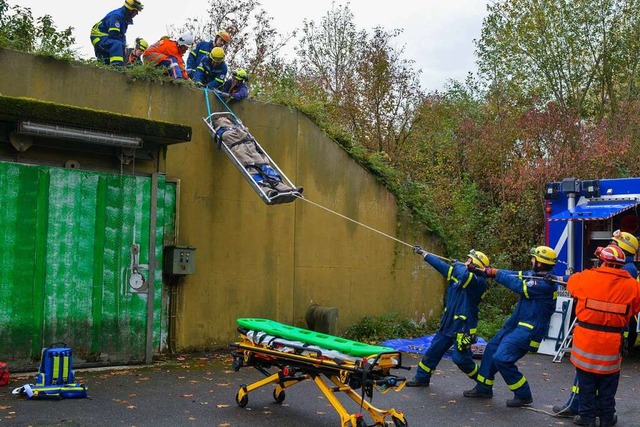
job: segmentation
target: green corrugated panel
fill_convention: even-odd
[[[96,216],[95,203],[98,177],[89,172],[51,168],[50,172],[48,229],[47,244],[47,270],[45,286],[46,291],[44,310],[45,320],[44,339],[72,344],[85,354],[89,350],[85,347],[90,341],[94,259],[94,225]]]
[[[30,346],[33,317],[32,287],[36,262],[34,255],[37,237],[35,232],[37,217],[34,207],[37,206],[39,177],[38,168],[27,168],[7,163],[0,163],[0,190],[2,207],[0,211],[0,241],[3,251],[0,261],[0,330],[0,350],[4,354],[10,354],[20,357],[30,357]],[[30,341],[25,347],[25,339]]]
[[[11,297],[0,299],[0,360],[38,358],[41,347],[55,341],[63,341],[72,346],[79,360],[105,361],[107,356],[110,363],[124,363],[144,360],[146,345],[147,293],[134,293],[129,285],[132,261],[132,244],[140,245],[139,265],[148,265],[151,204],[151,178],[35,166],[29,166],[0,162],[0,199],[3,207],[0,211],[0,242],[5,249],[0,261],[0,292]],[[142,267],[140,271],[154,287],[154,350],[160,348],[166,322],[163,296],[161,266],[165,224],[169,224],[168,232],[174,234],[175,185],[167,186],[161,175],[158,181],[158,199],[156,241],[157,270],[154,275]],[[25,337],[31,337],[31,342],[25,344]]]

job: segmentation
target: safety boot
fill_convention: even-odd
[[[415,376],[414,378],[406,382],[406,387],[429,387],[430,383],[430,378],[426,378],[428,379],[422,381],[417,379]]]
[[[561,405],[563,406],[555,405],[557,406],[553,406],[552,410],[554,413],[556,417],[565,418],[572,418],[578,414],[577,412],[573,410],[570,406],[566,405]]]
[[[463,391],[463,395],[466,397],[481,398],[492,398],[493,394],[492,391],[485,391],[479,390],[477,386],[472,389]]]
[[[509,407],[520,407],[528,405],[532,403],[533,401],[532,397],[522,398],[515,397],[512,399],[508,399],[506,402],[506,406]]]
[[[596,424],[595,419],[590,420],[582,417],[581,415],[577,415],[573,418],[572,422],[577,425],[582,426],[592,427],[596,427]]]

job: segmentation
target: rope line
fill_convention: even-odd
[[[413,248],[414,245],[412,245],[371,227],[346,216],[330,209],[315,202],[309,200],[300,195],[297,198],[338,216],[379,234],[406,246]],[[440,256],[429,252],[431,254],[443,260],[447,261],[451,261],[451,259]]]

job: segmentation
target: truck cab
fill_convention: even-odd
[[[550,182],[545,184],[545,237],[546,245],[554,249],[558,255],[558,261],[553,272],[560,277],[596,266],[595,250],[599,246],[607,246],[611,240],[614,230],[621,230],[640,237],[640,177],[618,179],[582,180],[567,178],[559,182]],[[546,351],[551,354],[558,349],[563,338],[568,332],[572,318],[573,301],[566,291],[561,290],[546,341]],[[629,337],[629,343],[635,343],[638,329],[637,316],[632,321]],[[635,261],[638,266],[638,253],[635,253]]]

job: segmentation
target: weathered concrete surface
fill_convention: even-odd
[[[235,320],[239,317],[264,317],[303,327],[306,309],[313,303],[339,308],[338,330],[368,315],[378,315],[391,311],[416,319],[440,315],[444,284],[442,278],[411,252],[411,248],[304,201],[274,206],[265,205],[215,145],[202,119],[208,113],[203,91],[179,85],[132,81],[122,74],[88,65],[77,64],[0,49],[0,62],[7,77],[0,80],[0,93],[9,96],[26,97],[192,126],[192,142],[167,147],[166,157],[157,159],[157,169],[180,182],[177,244],[196,246],[196,274],[185,278],[174,296],[177,308],[175,341],[178,348],[220,346],[235,338]],[[244,100],[234,108],[255,137],[294,182],[305,187],[304,198],[410,244],[421,242],[429,251],[440,252],[421,227],[414,225],[400,212],[394,197],[307,118],[294,109]],[[211,100],[212,109],[221,110],[221,105]]]

